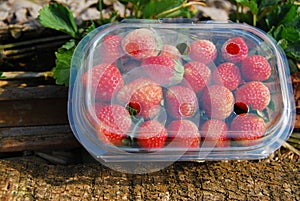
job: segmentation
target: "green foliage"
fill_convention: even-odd
[[[74,37],[78,36],[78,28],[72,13],[69,9],[69,8],[60,4],[50,4],[48,5],[43,7],[39,12],[39,16],[38,18],[40,23],[45,27],[61,31],[70,35]]]
[[[282,47],[286,54],[289,60],[289,63],[291,68],[291,72],[294,72],[298,70],[295,63],[300,62],[300,7],[294,1],[290,0],[285,1],[275,0],[231,0],[236,6],[236,10],[230,14],[230,18],[232,21],[245,22],[253,25],[265,31],[271,35],[278,43]],[[245,12],[245,6],[249,11]]]
[[[0,71],[0,79],[5,77],[3,77],[3,72]]]
[[[54,77],[56,80],[56,84],[63,85],[63,84],[68,85],[69,83],[70,67],[72,56],[77,44],[76,45],[76,41],[73,39],[72,39],[69,41],[61,47],[58,50],[55,54],[56,56],[56,67],[53,69]]]

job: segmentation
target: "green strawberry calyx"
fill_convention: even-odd
[[[175,85],[181,82],[183,78],[184,72],[184,67],[179,61],[175,60],[173,61],[175,61],[174,72],[172,76],[169,81],[169,86]]]

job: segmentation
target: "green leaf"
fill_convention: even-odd
[[[161,13],[163,12],[179,6],[183,4],[183,0],[151,0],[148,4],[147,3],[142,11],[144,19],[145,18],[156,18],[156,15]]]
[[[287,23],[288,22],[293,21],[297,14],[297,6],[295,5],[291,5],[291,6],[288,11],[285,15],[283,19],[282,19],[280,23],[283,24]]]
[[[281,41],[279,40],[284,39],[290,42],[294,42],[299,40],[300,38],[300,29],[298,29],[298,30],[292,27],[288,26],[286,26],[282,24],[273,31],[273,35],[276,40]]]
[[[285,50],[286,54],[291,57],[299,61],[300,61],[300,40],[297,40],[299,41],[293,43],[289,43],[288,47]]]
[[[258,13],[258,5],[256,1],[257,0],[236,0],[236,2],[240,4],[249,8],[251,12],[251,13],[256,14]]]
[[[299,20],[299,24],[300,23],[300,19],[298,19],[299,15],[299,11],[297,11],[296,7],[297,7],[296,5],[289,3],[285,3],[287,4],[284,4],[276,7],[278,8],[274,10],[269,14],[267,15],[265,20],[269,27],[276,26],[278,26],[285,23],[286,24],[293,24],[295,20]]]
[[[286,49],[288,45],[288,41],[286,39],[282,39],[280,40],[279,40],[277,44],[279,45],[284,49]]]
[[[39,14],[38,18],[40,23],[45,27],[64,32],[72,36],[72,37],[76,37],[78,29],[74,18],[72,13],[69,9],[69,8],[61,4],[53,3],[43,7],[39,12]]]
[[[289,69],[290,67],[290,73],[292,74],[300,70],[298,68],[297,66],[293,60],[292,59],[288,59]]]
[[[0,79],[4,78],[3,74],[4,73],[0,71]]]
[[[262,10],[268,7],[274,6],[278,4],[281,0],[261,0],[259,4],[259,9]]]
[[[65,44],[60,48],[58,50],[55,54],[56,56],[56,67],[53,68],[54,77],[56,80],[56,84],[60,85],[64,85],[68,86],[69,85],[70,67],[73,53],[75,49],[76,45],[75,40],[71,40]]]

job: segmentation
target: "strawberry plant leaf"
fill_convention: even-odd
[[[300,59],[300,48],[299,50],[300,44],[300,40],[297,40],[299,41],[293,43],[289,43],[288,47],[285,50],[286,54],[291,57],[299,61]]]
[[[40,23],[45,27],[64,32],[72,36],[72,37],[76,37],[77,35],[78,28],[72,13],[69,9],[69,8],[61,4],[53,3],[43,7],[39,12],[39,14],[38,18]]]
[[[70,67],[72,56],[76,46],[76,43],[74,39],[71,39],[70,41],[65,44],[60,48],[59,48],[57,52],[55,52],[56,58],[56,66],[57,67],[53,68],[54,77],[56,80],[56,84],[60,85],[64,85],[68,86],[69,84]]]
[[[259,4],[259,10],[262,10],[267,8],[268,7],[274,6],[278,4],[281,0],[261,0]]]
[[[236,2],[244,6],[246,6],[250,9],[251,13],[256,14],[258,13],[258,5],[256,1],[257,0],[236,0]]]
[[[183,0],[151,0],[148,4],[147,3],[142,11],[144,18],[156,18],[156,14],[157,15],[167,10],[169,10],[173,8],[177,7],[183,4]],[[164,17],[166,16],[162,16],[160,17]]]
[[[0,71],[0,79],[3,79],[4,78],[3,74],[4,73]]]

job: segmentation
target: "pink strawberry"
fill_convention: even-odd
[[[222,147],[226,147],[230,146],[230,140],[228,136],[228,127],[224,121],[215,119],[213,119],[206,121],[202,126],[200,132],[201,132],[204,139],[204,141],[203,145],[205,146]]]
[[[141,124],[137,132],[136,139],[137,137],[137,143],[138,143],[140,147],[148,149],[155,149],[162,148],[164,145],[168,135],[168,133],[166,129],[162,124],[157,121],[153,120],[149,120]]]
[[[217,119],[224,119],[228,117],[231,113],[233,111],[234,101],[234,97],[231,91],[227,88],[221,85],[211,85],[205,89],[203,94],[202,97],[202,105],[207,115],[212,118]]]
[[[102,107],[101,106],[99,110],[95,111],[98,118],[97,124],[95,127],[97,131],[98,138],[104,143],[106,144],[110,143],[114,145],[120,145],[122,144],[122,140],[126,138],[126,135],[130,128],[132,123],[131,118],[127,110],[123,107],[119,105],[114,104],[112,105],[107,105]]]
[[[240,102],[244,103],[248,106],[251,106],[252,109],[256,109],[261,111],[267,107],[270,101],[270,92],[268,88],[261,82],[255,81],[251,81],[253,82],[249,82],[237,89],[236,94],[236,102]]]
[[[160,39],[155,31],[151,29],[143,28],[139,28],[141,29],[136,29],[130,32],[123,38],[122,43],[122,47],[125,53],[131,57],[137,60],[141,60],[152,56],[157,56],[161,47],[161,43]]]
[[[116,66],[109,64],[100,64],[90,69],[82,75],[81,79],[84,87],[89,88],[87,89],[92,91],[90,93],[95,92],[95,98],[102,102],[106,102],[110,101],[114,93],[116,93],[119,89],[123,87],[124,83],[122,76],[120,72]]]
[[[169,57],[173,59],[180,60],[181,56],[180,52],[179,51],[175,46],[171,45],[168,45],[166,44],[162,46],[162,49],[160,55],[164,55]]]
[[[198,108],[198,102],[197,97],[194,91],[187,87],[183,86],[172,86],[167,90],[166,95],[165,101],[167,111],[172,117],[177,118],[190,117],[194,115],[197,112]]]
[[[167,128],[169,135],[169,140],[170,138],[172,144],[169,144],[170,147],[176,147],[195,148],[199,148],[200,140],[200,135],[198,129],[198,128],[192,121],[188,120],[173,120],[167,127]]]
[[[113,64],[115,64],[116,61],[124,55],[124,53],[121,46],[122,37],[118,35],[107,35],[106,37],[105,35],[103,42],[100,47],[100,58],[102,63]]]
[[[138,110],[136,116],[142,116],[147,119],[155,117],[158,113],[160,109],[160,104],[163,98],[162,87],[155,82],[147,78],[139,78],[125,85],[119,92],[117,96],[117,98],[122,104],[126,104],[132,109]]]
[[[247,57],[248,55],[248,49],[247,45],[244,40],[244,39],[240,37],[235,37],[237,38],[232,38],[227,40],[223,45],[221,50],[222,52],[223,58],[231,62],[237,62],[241,61]]]
[[[250,81],[262,81],[266,80],[270,77],[271,73],[271,69],[270,65],[266,59],[265,58],[265,57],[258,55],[252,55],[243,60],[242,64],[241,69],[242,74],[245,80]]]
[[[232,135],[231,137],[241,145],[246,146],[250,146],[256,144],[255,140],[263,137],[266,130],[266,124],[263,119],[251,113],[248,113],[248,114],[240,116],[236,116],[231,123],[231,127]]]
[[[181,82],[183,78],[184,70],[183,65],[182,67],[181,63],[177,62],[173,59],[167,56],[163,55],[159,56],[155,56],[146,58],[142,63],[142,67],[149,77],[158,83],[162,85],[174,85]]]
[[[204,64],[199,62],[190,62],[184,65],[185,72],[184,73],[184,81],[188,83],[196,93],[198,93],[202,91],[209,83],[211,78],[211,72],[209,68]]]
[[[227,63],[220,64],[217,69],[213,72],[213,79],[214,83],[219,85],[223,85],[230,90],[234,90],[238,87],[241,82],[241,76],[239,68],[234,64],[232,63],[227,62]]]
[[[213,62],[217,55],[217,49],[216,47],[211,41],[207,40],[197,40],[193,42],[192,42],[188,49],[189,55],[191,59],[206,64]]]

